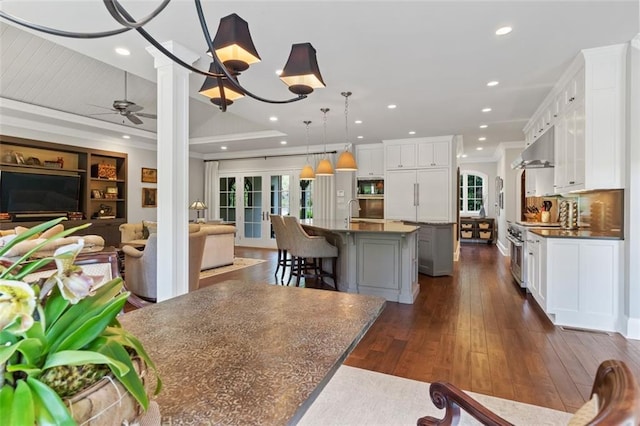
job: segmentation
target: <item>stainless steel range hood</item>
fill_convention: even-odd
[[[512,169],[521,168],[543,168],[554,167],[554,127],[551,126],[521,153],[521,154],[511,165]]]

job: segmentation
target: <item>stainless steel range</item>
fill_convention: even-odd
[[[508,222],[507,234],[507,238],[510,242],[510,270],[515,280],[522,288],[526,288],[526,274],[525,263],[526,259],[525,252],[525,246],[526,232],[524,227],[515,223]]]

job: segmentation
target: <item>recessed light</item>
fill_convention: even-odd
[[[362,124],[362,120],[355,120],[354,123],[357,124]]]
[[[490,112],[493,110],[489,107],[485,107],[487,108],[483,108],[482,111],[483,112]]]
[[[280,76],[281,75],[283,71],[282,69],[279,69],[275,71],[276,75]]]
[[[123,135],[122,138],[125,139],[130,139],[130,136],[128,135]]]
[[[487,84],[488,87],[493,87],[498,85],[500,83],[497,81],[489,81]]]
[[[467,158],[467,154],[464,154],[460,157],[464,158]]]
[[[478,141],[485,141],[486,139],[486,137],[480,137],[479,136]]]
[[[415,135],[417,133],[414,131],[409,131],[410,136],[411,135]]]
[[[223,150],[227,150],[227,146],[221,146],[220,149]]]
[[[363,139],[365,137],[361,135],[360,135],[356,137],[359,139]]]
[[[393,104],[391,104],[386,107],[389,109],[393,109],[397,108],[397,105]]]
[[[123,47],[117,47],[116,49],[115,47],[115,52],[120,55],[124,56],[128,56],[130,55],[130,51],[127,49]]]
[[[271,116],[270,118],[269,116],[269,120],[273,122],[278,121],[278,117],[274,116]]]
[[[479,128],[484,129],[485,129],[489,126],[485,124],[483,124],[479,126]]]
[[[287,141],[285,140],[283,140],[281,141],[280,142],[281,145],[286,145],[287,143]]]
[[[478,147],[475,149],[479,151],[483,150],[483,147]]]
[[[511,32],[512,32],[512,27],[508,26],[504,26],[506,27],[502,27],[497,30],[496,30],[495,34],[500,36],[508,34]]]

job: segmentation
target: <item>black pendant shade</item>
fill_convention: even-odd
[[[231,85],[226,77],[220,77],[220,78],[208,76],[205,80],[199,91],[199,93],[210,98],[210,101],[215,105],[219,106],[223,105],[219,82],[222,81],[225,98],[225,105],[231,105],[234,100],[244,97],[244,94],[242,93],[236,88]],[[209,72],[218,74],[219,71],[214,61],[210,65]]]
[[[234,13],[225,17],[221,18],[217,32],[213,40],[213,46],[219,58],[228,69],[235,73],[244,71],[252,64],[260,61],[261,59],[253,43],[248,27],[248,23],[236,14]]]
[[[307,95],[313,92],[315,88],[325,87],[318,65],[317,61],[315,48],[309,43],[301,43],[293,45],[287,62],[280,77],[283,82],[289,86],[289,90],[295,94],[300,95]]]

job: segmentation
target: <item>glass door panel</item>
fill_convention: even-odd
[[[261,239],[263,234],[262,229],[264,217],[263,200],[262,196],[263,192],[262,184],[263,180],[262,176],[245,176],[243,179],[244,218],[244,239]]]

